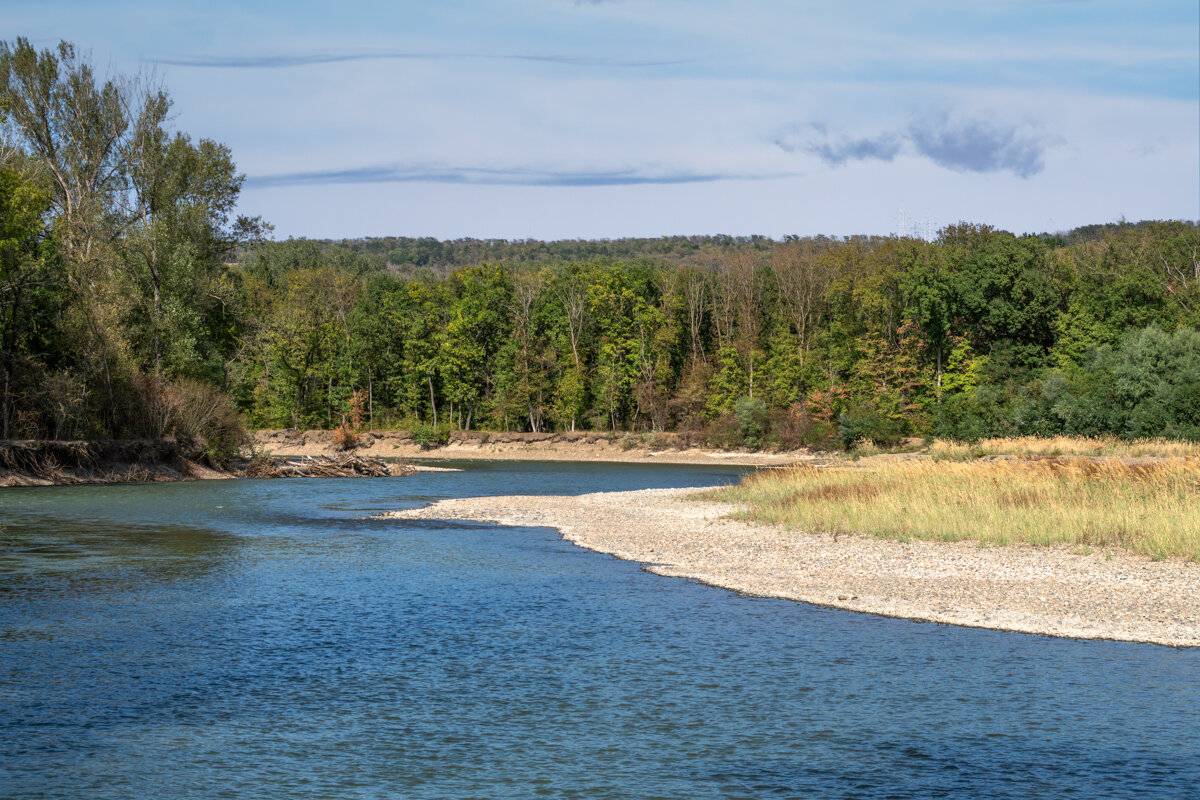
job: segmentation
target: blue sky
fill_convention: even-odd
[[[86,2],[6,0],[0,38],[28,37],[41,48],[66,39],[89,51],[100,69],[122,73],[152,70],[174,97],[177,127],[230,145],[247,178],[240,209],[274,223],[277,237],[438,236],[556,239],[708,233],[815,234],[889,233],[968,220],[1020,231],[1054,230],[1119,219],[1200,218],[1200,12],[1195,1],[1009,0],[881,2],[781,0],[537,0],[410,2]]]

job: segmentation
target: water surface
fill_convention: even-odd
[[[2,490],[0,500],[0,797],[623,798],[1196,797],[1200,771],[1200,652],[1126,643],[1090,642],[912,623],[736,594],[640,571],[637,565],[576,548],[550,530],[463,523],[369,519],[370,514],[456,495],[563,493],[731,482],[739,470],[674,466],[472,462],[462,471],[393,479],[252,481]]]

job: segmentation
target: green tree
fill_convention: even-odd
[[[47,195],[15,173],[0,168],[0,374],[0,439],[7,439],[10,435],[16,367],[19,361],[36,355],[39,323],[61,300],[62,279],[44,221],[50,205]]]

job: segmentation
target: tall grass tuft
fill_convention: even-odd
[[[739,485],[715,491],[713,497],[747,505],[741,517],[813,532],[860,532],[891,538],[954,541],[973,540],[985,545],[1029,544],[1043,546],[1062,544],[1098,548],[1118,547],[1157,559],[1180,557],[1200,562],[1200,457],[1170,457],[1146,464],[1070,457],[1050,460],[944,461],[924,459],[828,468],[806,466],[751,475]]]

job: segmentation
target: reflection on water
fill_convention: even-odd
[[[895,797],[1192,797],[1200,779],[1200,652],[1119,643],[1083,642],[910,623],[739,595],[641,572],[637,566],[576,548],[545,529],[505,529],[481,524],[369,519],[369,513],[459,495],[585,491],[728,482],[736,470],[639,465],[465,464],[463,473],[424,473],[405,479],[202,483],[12,490],[0,496],[0,796],[8,798],[293,796],[302,797]]]

